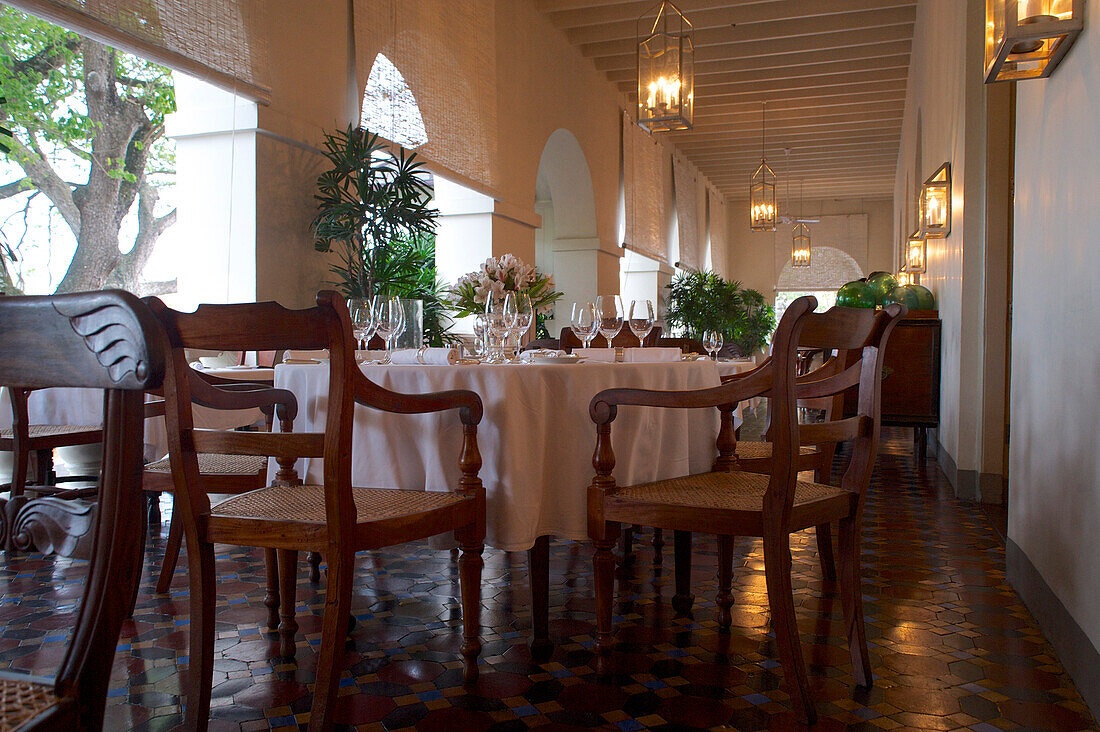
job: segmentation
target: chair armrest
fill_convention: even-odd
[[[597,425],[610,423],[615,419],[618,405],[645,406],[667,408],[689,408],[726,407],[767,392],[772,388],[773,376],[771,370],[763,371],[759,369],[743,374],[740,379],[717,386],[695,390],[682,390],[670,391],[624,388],[607,389],[597,394],[590,403],[590,417]]]
[[[424,393],[402,393],[387,389],[371,381],[358,370],[353,370],[351,374],[354,397],[357,403],[384,411],[403,414],[423,414],[456,409],[460,410],[460,417],[463,423],[469,425],[476,425],[480,423],[483,413],[483,405],[479,395],[469,390],[454,390]]]
[[[290,422],[296,419],[298,406],[296,398],[289,390],[272,387],[271,384],[219,378],[192,370],[189,376],[192,402],[211,408],[226,410],[259,408],[270,416],[273,409],[281,421]]]
[[[154,400],[145,402],[144,407],[144,416],[146,419],[159,416],[162,417],[166,415],[166,400],[163,398],[159,398]]]
[[[770,356],[754,368],[748,371],[719,377],[722,383],[724,384],[740,380],[749,376],[770,365],[771,358]]]

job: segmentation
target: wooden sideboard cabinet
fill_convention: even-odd
[[[883,425],[914,427],[918,458],[923,462],[927,449],[927,429],[939,426],[941,323],[936,310],[912,310],[897,326],[891,335],[886,348],[882,387],[881,421]],[[846,413],[855,413],[855,395],[849,392],[846,396]]]

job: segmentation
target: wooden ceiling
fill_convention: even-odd
[[[796,198],[799,183],[804,182],[806,199],[892,196],[917,0],[678,0],[676,4],[695,26],[695,129],[664,134],[731,200],[747,200],[749,180],[761,158],[761,107],[767,101],[766,158],[779,178],[780,209],[785,189],[789,153],[791,192]],[[635,48],[638,18],[656,8],[657,0],[535,0],[538,6],[584,55],[636,104]]]

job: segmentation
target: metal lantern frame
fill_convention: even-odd
[[[918,232],[921,238],[928,239],[946,238],[950,233],[952,216],[951,207],[951,163],[945,162],[924,182],[921,192],[919,210],[919,227]]]
[[[793,227],[792,234],[792,266],[797,267],[809,267],[811,263],[811,237],[810,230],[807,224],[800,221]]]
[[[985,83],[1041,78],[1045,78],[1051,75],[1083,29],[1085,0],[986,0],[985,75]],[[1020,18],[1021,9],[1030,15]]]
[[[895,276],[898,286],[903,286],[905,285],[914,284],[914,277],[907,269],[904,264],[897,272]]]
[[[911,274],[925,273],[927,266],[927,260],[926,239],[922,236],[919,230],[909,235],[906,240],[904,255],[904,261],[903,270]]]
[[[660,132],[693,129],[694,71],[694,27],[672,1],[664,0],[637,21],[636,67],[638,84],[638,124],[652,132]]]
[[[777,211],[776,200],[776,176],[763,158],[760,165],[752,177],[750,189],[750,227],[753,231],[772,232],[776,230]]]

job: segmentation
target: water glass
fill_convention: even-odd
[[[598,332],[599,320],[595,307],[591,302],[573,304],[570,325],[571,329],[578,339],[582,341],[584,348],[588,348],[591,341]]]
[[[596,309],[599,316],[599,333],[606,339],[608,347],[613,347],[612,341],[622,329],[625,313],[620,295],[602,295],[597,298]]]
[[[522,338],[528,331],[534,318],[534,310],[529,295],[518,292],[514,294],[514,324],[511,329],[511,333],[514,337],[516,342],[516,347],[515,358],[517,359],[522,346]]]
[[[404,307],[398,298],[382,299],[376,312],[377,334],[386,341],[386,353],[382,363],[390,363],[393,340],[403,332],[405,325]]]
[[[716,362],[718,351],[722,348],[724,341],[722,334],[716,331],[706,331],[703,336],[703,346]]]
[[[644,339],[653,329],[655,322],[655,315],[652,300],[633,300],[630,307],[629,320],[630,329],[638,339],[640,347],[645,347]]]
[[[491,293],[487,296],[485,313],[487,331],[490,337],[490,352],[487,359],[487,363],[501,363],[505,361],[503,354],[504,340],[509,332],[509,326],[505,319],[505,305],[506,297],[502,294],[495,294]]]
[[[489,355],[488,341],[488,316],[484,313],[478,313],[474,319],[473,328],[475,339],[474,349],[476,357],[485,358]]]
[[[366,349],[376,330],[376,324],[373,309],[370,300],[359,298],[349,298],[348,303],[349,313],[353,328],[353,335],[361,348]]]

